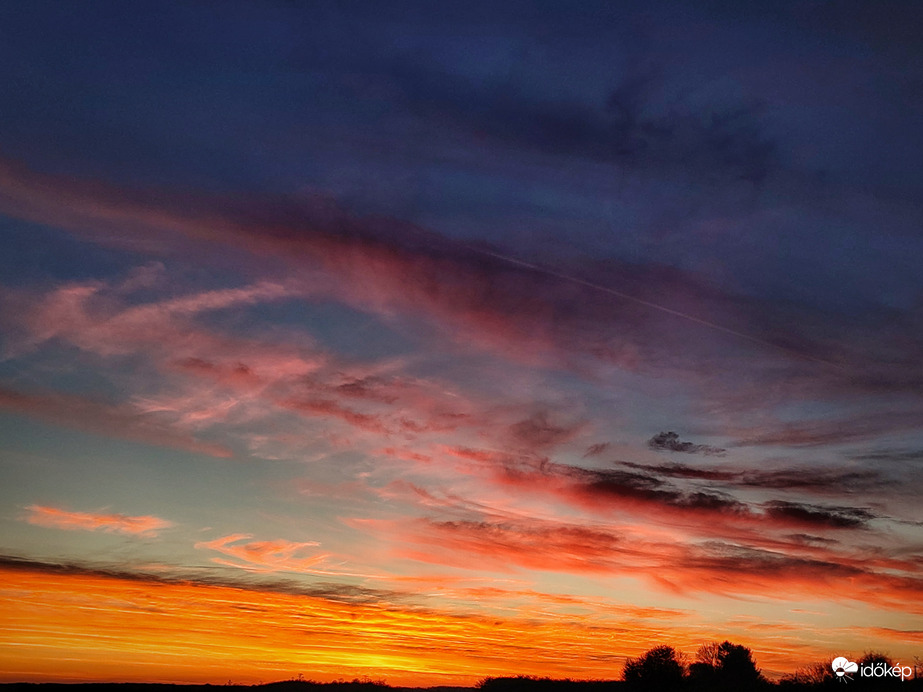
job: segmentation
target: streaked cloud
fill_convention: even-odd
[[[328,558],[328,554],[320,553],[307,557],[297,555],[309,548],[317,548],[320,544],[316,542],[293,542],[280,539],[269,541],[251,541],[252,536],[248,534],[233,534],[208,541],[199,542],[195,544],[196,549],[212,550],[237,560],[233,562],[220,558],[211,558],[213,562],[249,570],[270,572],[281,571],[292,571],[297,572],[313,570]]]
[[[0,407],[12,413],[33,417],[63,426],[119,439],[125,439],[153,445],[175,448],[217,457],[228,457],[232,455],[232,451],[222,445],[199,440],[190,434],[167,425],[132,404],[115,405],[99,402],[82,396],[53,392],[27,393],[0,386]]]
[[[399,313],[425,318],[449,339],[529,364],[564,365],[578,369],[587,358],[633,371],[666,373],[695,382],[729,405],[746,406],[753,386],[776,397],[808,388],[849,398],[884,391],[911,393],[919,389],[907,378],[908,368],[919,355],[919,346],[904,333],[911,325],[893,324],[891,333],[869,333],[861,341],[866,351],[819,339],[817,322],[830,322],[826,315],[805,313],[796,321],[771,306],[731,295],[690,274],[652,264],[643,267],[610,263],[604,273],[571,274],[506,257],[502,253],[469,245],[399,220],[365,219],[329,204],[277,199],[242,206],[240,201],[183,195],[150,195],[100,184],[60,179],[7,162],[0,177],[0,203],[7,213],[76,230],[102,228],[117,222],[119,234],[144,239],[156,231],[163,241],[205,243],[204,252],[215,252],[215,244],[228,244],[245,253],[270,253],[292,272],[310,266],[316,274],[301,274],[295,290],[336,300],[384,316]],[[741,444],[817,444],[834,438],[798,427],[783,431],[754,431],[741,439]],[[739,379],[729,375],[715,382],[693,365],[714,349],[728,352],[727,363],[748,377]],[[882,348],[896,353],[886,360],[875,355]],[[905,427],[881,420],[881,430]],[[897,412],[894,421],[920,414]],[[756,312],[764,317],[758,326],[749,317]],[[862,439],[874,435],[865,421]],[[743,356],[745,346],[760,355]],[[846,325],[829,324],[834,333]]]
[[[155,537],[160,530],[173,526],[172,522],[150,515],[138,516],[110,513],[76,512],[50,506],[32,505],[26,508],[27,512],[23,517],[24,521],[37,526],[68,530],[99,531],[144,537]]]
[[[50,651],[67,651],[81,669],[94,670],[98,680],[124,680],[127,661],[144,664],[143,680],[167,680],[176,669],[162,661],[164,652],[195,662],[195,680],[210,680],[227,673],[228,660],[235,661],[238,682],[257,682],[269,675],[296,675],[308,661],[315,679],[332,680],[376,671],[392,685],[472,684],[484,675],[555,674],[557,670],[589,671],[604,679],[622,659],[623,654],[599,653],[599,639],[618,641],[625,654],[636,655],[669,632],[692,649],[703,639],[700,626],[676,610],[604,603],[599,614],[591,618],[577,616],[566,608],[589,604],[584,599],[546,594],[475,591],[468,595],[485,599],[533,597],[546,606],[521,615],[442,610],[390,600],[387,592],[379,592],[377,599],[343,599],[335,593],[309,592],[268,584],[198,580],[187,573],[171,577],[5,558],[0,566],[6,588],[0,598],[7,619],[0,640],[23,644],[10,649],[18,670],[39,672]],[[804,655],[819,657],[823,651],[796,629],[786,633],[751,633],[747,639],[759,659],[784,669]],[[97,634],[91,646],[74,647],[74,639],[84,641],[87,618]],[[47,616],[37,623],[29,613],[39,606]],[[45,680],[62,679],[44,669]],[[549,611],[556,604],[566,607],[562,613]],[[31,637],[20,642],[27,629]]]
[[[644,531],[627,524],[618,529],[531,520],[441,521],[408,519],[404,521],[354,520],[354,525],[367,527],[388,537],[399,546],[398,555],[426,563],[471,569],[470,555],[478,555],[477,568],[488,567],[499,572],[534,570],[590,575],[603,575],[635,578],[671,593],[706,593],[744,597],[757,594],[769,599],[804,598],[826,598],[852,600],[887,609],[923,614],[923,609],[908,604],[923,593],[923,583],[914,564],[894,562],[877,565],[836,550],[817,549],[801,550],[796,543],[789,543],[787,552],[779,552],[780,543],[770,549],[746,546],[718,540],[692,543],[646,537]]]

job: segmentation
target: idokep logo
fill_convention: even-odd
[[[857,663],[850,661],[844,657],[837,657],[832,661],[831,666],[839,681],[846,682],[854,678],[849,674],[858,672],[861,677],[884,678],[899,678],[903,681],[909,678],[914,670],[909,666],[902,666],[898,663],[893,665],[882,661],[871,662],[861,666]]]
[[[838,657],[833,660],[831,665],[834,672],[840,681],[846,682],[853,677],[848,674],[857,672],[859,667],[857,663],[849,661],[846,657]]]

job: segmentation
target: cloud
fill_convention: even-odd
[[[858,454],[853,454],[851,458],[862,461],[911,463],[923,460],[923,449],[893,448],[886,448]]]
[[[160,391],[137,393],[131,402],[106,406],[59,394],[28,395],[0,390],[0,405],[99,433],[148,441],[230,457],[229,449],[195,440],[190,433],[219,424],[234,426],[260,419],[274,412],[291,412],[308,419],[335,422],[378,437],[396,432],[407,439],[473,425],[477,407],[453,387],[433,378],[421,379],[396,373],[403,365],[397,360],[368,364],[341,359],[316,347],[304,333],[276,331],[274,340],[224,333],[204,324],[207,313],[291,298],[299,291],[281,283],[259,282],[238,288],[195,292],[141,303],[125,298],[118,283],[113,287],[98,281],[62,285],[43,294],[20,294],[10,321],[24,332],[12,348],[20,354],[45,349],[46,353],[67,345],[78,346],[82,358],[103,359],[110,373],[117,373],[119,360],[141,356],[132,366],[138,375],[134,387],[145,384]]]
[[[214,557],[210,560],[217,564],[260,573],[290,572],[295,573],[347,577],[384,578],[384,573],[358,572],[343,568],[343,559],[338,559],[332,564],[332,553],[315,553],[311,555],[303,555],[304,551],[319,547],[320,543],[312,541],[304,542],[294,542],[283,539],[260,541],[253,541],[251,534],[231,534],[211,540],[196,543],[194,548],[215,551],[234,559],[234,561]]]
[[[554,423],[547,412],[538,412],[527,418],[510,425],[508,429],[514,445],[520,446],[531,449],[543,449],[557,446],[574,438],[584,426],[580,422],[569,425],[562,425]]]
[[[667,464],[660,464],[656,465],[622,461],[620,465],[624,467],[634,469],[659,476],[716,481],[733,481],[740,476],[741,471],[728,470],[721,468],[709,468],[693,466],[674,462]]]
[[[880,608],[923,614],[923,609],[918,605],[923,589],[923,580],[914,572],[895,573],[889,569],[875,570],[866,561],[828,554],[829,559],[819,559],[797,555],[787,555],[772,551],[716,542],[691,550],[677,563],[678,569],[667,577],[680,589],[715,591],[723,589],[730,593],[764,595],[771,597],[783,596],[779,589],[785,589],[785,594],[800,593],[817,598],[850,599]]]
[[[741,446],[817,446],[872,439],[918,426],[920,406],[910,403],[900,410],[834,420],[754,427],[739,424],[744,412],[765,410],[794,396],[847,399],[898,392],[917,399],[921,384],[908,375],[922,354],[912,326],[903,317],[883,331],[849,325],[804,308],[793,319],[791,311],[769,302],[732,295],[689,273],[654,263],[639,265],[613,260],[567,267],[543,266],[505,255],[502,248],[465,243],[398,220],[355,216],[322,199],[225,199],[187,194],[145,193],[40,174],[9,163],[0,164],[0,207],[15,215],[85,233],[101,232],[144,239],[155,236],[175,252],[187,253],[192,242],[205,258],[235,251],[259,267],[270,263],[279,278],[213,297],[214,303],[302,297],[328,298],[420,330],[428,339],[447,340],[458,347],[492,352],[520,364],[563,367],[590,377],[614,367],[682,382],[699,389],[703,408],[729,417],[723,432]],[[143,319],[157,314],[146,308],[81,336],[113,352],[144,339],[180,341],[183,332],[161,335]],[[33,327],[54,337],[73,324],[64,301],[58,311]],[[82,287],[69,304],[85,302],[93,287]],[[172,306],[176,320],[189,322],[181,304]],[[366,386],[346,386],[341,394],[354,396]],[[216,360],[199,352],[184,356]],[[187,309],[213,309],[207,302]],[[714,368],[717,358],[723,363],[719,375]],[[343,412],[328,406],[333,416]]]
[[[871,634],[903,643],[912,642],[916,644],[923,644],[923,630],[906,630],[883,627],[870,627],[865,629]]]
[[[49,506],[31,505],[26,508],[29,513],[23,517],[27,523],[44,527],[71,530],[100,531],[145,537],[155,537],[161,529],[172,527],[172,522],[151,515],[135,516],[116,514],[74,512]]]
[[[388,431],[380,417],[370,414],[365,414],[346,408],[331,400],[315,399],[284,399],[277,402],[281,407],[313,416],[319,416],[332,417],[343,421],[357,428],[368,432],[386,434]]]
[[[753,470],[736,467],[703,467],[677,463],[653,465],[630,462],[619,462],[621,466],[658,476],[716,482],[729,487],[745,487],[800,491],[822,494],[846,494],[860,491],[864,492],[893,486],[897,482],[883,476],[879,471],[872,469],[856,470],[852,467],[844,468],[793,467],[770,470]]]
[[[775,446],[798,447],[829,446],[841,445],[874,439],[885,435],[917,429],[923,419],[923,412],[918,405],[904,408],[898,408],[888,411],[870,411],[859,415],[823,420],[803,421],[755,430],[739,430],[734,432],[738,439],[735,445],[739,447],[756,446]]]
[[[406,531],[406,538],[400,542],[425,546],[428,550],[400,549],[401,556],[427,562],[471,569],[470,555],[477,555],[477,564],[499,571],[509,571],[509,564],[531,569],[583,573],[605,573],[613,571],[616,559],[620,552],[620,539],[610,532],[579,526],[533,521],[527,524],[474,521],[437,521],[421,519],[399,525],[376,521],[355,521],[355,525],[389,529],[400,532]]]
[[[212,558],[213,562],[248,570],[269,572],[282,571],[295,572],[316,571],[316,566],[325,561],[330,555],[321,553],[306,557],[296,556],[307,548],[317,548],[320,544],[316,542],[292,542],[282,539],[267,541],[248,541],[253,537],[249,534],[232,534],[212,540],[195,543],[195,548],[216,551],[235,559],[239,562],[232,562],[218,558]]]
[[[891,522],[896,520],[864,508],[823,505],[780,499],[757,501],[736,496],[732,491],[760,487],[789,490],[783,483],[789,474],[771,472],[763,479],[757,471],[705,469],[701,472],[669,464],[665,468],[621,462],[634,470],[586,468],[553,462],[541,457],[480,449],[444,447],[445,452],[472,463],[463,470],[469,475],[487,480],[495,488],[519,497],[540,496],[579,509],[595,519],[640,518],[656,526],[680,527],[693,535],[728,538],[758,545],[773,545],[783,549],[791,546],[791,542],[768,532],[797,530],[842,532],[869,528],[873,519]],[[848,493],[848,489],[829,487],[843,476],[833,472],[819,475],[814,481],[795,488],[818,494]],[[694,482],[677,484],[668,480],[669,475]]]
[[[923,593],[923,582],[912,565],[887,562],[879,566],[870,561],[821,548],[806,548],[820,553],[821,557],[793,552],[787,553],[718,540],[701,543],[685,543],[652,538],[649,532],[630,526],[616,527],[590,526],[523,518],[446,521],[410,518],[402,520],[351,520],[352,525],[386,535],[400,557],[463,569],[487,569],[501,573],[522,569],[594,576],[600,575],[633,577],[674,593],[711,593],[719,595],[787,599],[793,595],[861,601],[873,606],[903,611]],[[923,613],[922,606],[910,606],[914,612]]]
[[[0,573],[5,587],[0,594],[8,634],[14,638],[41,637],[43,648],[19,647],[23,668],[47,672],[48,646],[67,648],[71,657],[94,664],[98,677],[125,677],[119,653],[130,646],[135,664],[156,666],[181,679],[190,666],[209,679],[226,679],[229,651],[234,657],[237,680],[255,684],[270,668],[276,675],[297,675],[294,662],[310,657],[315,673],[331,680],[373,668],[398,686],[473,685],[485,672],[515,675],[525,664],[530,672],[551,676],[565,669],[601,679],[612,673],[613,665],[625,655],[636,655],[665,633],[665,625],[679,639],[695,641],[703,637],[702,623],[685,623],[682,615],[666,609],[637,608],[594,598],[562,604],[557,594],[525,595],[540,605],[478,613],[452,599],[436,607],[422,602],[418,586],[409,604],[406,593],[367,589],[346,584],[305,584],[248,576],[230,580],[192,571],[151,574],[76,564],[53,564],[0,556]],[[73,642],[87,640],[87,612],[91,612],[95,636],[92,652],[73,651]],[[616,649],[600,655],[599,641],[616,641]],[[573,613],[585,604],[593,616]],[[38,620],[33,617],[38,608],[47,616]],[[176,668],[162,668],[165,656]],[[780,645],[777,633],[771,644],[777,650]],[[110,668],[105,661],[117,659]]]
[[[161,585],[187,585],[240,589],[251,592],[313,597],[343,603],[377,603],[406,600],[409,596],[407,592],[394,590],[374,588],[345,583],[323,582],[308,584],[301,581],[265,576],[275,571],[267,569],[244,569],[233,574],[224,571],[216,575],[212,569],[193,568],[159,564],[141,568],[110,565],[88,561],[52,562],[11,555],[0,555],[0,570],[31,572],[53,575],[81,577],[94,577],[124,581],[146,583],[152,586]],[[292,571],[283,569],[278,572]],[[317,572],[322,575],[330,573]]]
[[[611,444],[607,442],[605,443],[596,443],[589,446],[584,454],[584,458],[589,457],[598,456],[605,452],[606,450],[610,448]]]
[[[285,289],[264,287],[262,291],[301,291],[303,295],[328,296],[390,319],[397,313],[424,319],[444,336],[467,346],[495,351],[517,361],[560,365],[589,357],[631,369],[659,369],[695,377],[695,371],[678,365],[692,361],[696,351],[705,348],[707,339],[685,339],[690,332],[724,338],[746,328],[740,302],[678,270],[659,265],[637,266],[612,260],[575,277],[507,258],[491,247],[475,247],[397,220],[355,217],[328,203],[277,199],[248,201],[145,194],[99,185],[59,179],[7,163],[0,165],[0,208],[11,214],[85,233],[101,229],[128,236],[169,238],[186,252],[184,242],[204,243],[209,248],[232,246],[243,252],[272,257],[288,267]],[[723,322],[716,331],[712,318]]]
[[[716,490],[684,490],[671,485],[657,476],[620,470],[589,469],[522,457],[515,457],[470,451],[469,458],[490,462],[489,473],[497,484],[527,492],[548,495],[590,511],[610,515],[622,513],[642,515],[655,520],[684,518],[695,523],[710,523],[717,514],[726,522],[735,517],[741,520],[753,520],[756,516],[747,505],[726,494]]]
[[[720,448],[699,444],[694,444],[690,442],[681,442],[677,433],[671,431],[659,433],[648,440],[648,446],[652,449],[660,451],[669,451],[695,454],[699,453],[708,455],[723,454],[726,450]]]
[[[33,417],[70,428],[115,438],[168,447],[219,457],[232,457],[231,450],[219,444],[201,441],[184,432],[162,423],[131,404],[109,405],[81,396],[48,392],[40,393],[25,393],[0,387],[0,408],[14,413]]]
[[[768,502],[764,506],[764,510],[768,516],[774,519],[791,519],[804,524],[814,524],[837,528],[857,528],[866,527],[871,520],[878,517],[866,508],[844,507],[830,507],[804,504],[786,501],[777,500]]]

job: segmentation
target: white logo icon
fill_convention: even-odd
[[[845,682],[853,678],[847,673],[854,673],[858,671],[859,667],[857,663],[849,661],[846,657],[838,657],[833,660],[831,665],[834,672],[840,681]]]

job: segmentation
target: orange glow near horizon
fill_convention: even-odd
[[[636,621],[623,624],[589,618],[494,618],[383,604],[346,603],[317,597],[224,586],[176,583],[89,574],[59,574],[23,569],[3,569],[0,603],[4,623],[0,629],[2,681],[107,681],[259,683],[299,676],[322,681],[368,676],[395,685],[473,684],[482,677],[520,674],[587,679],[611,679],[619,677],[625,654],[633,655],[666,638],[682,649],[708,639],[700,626],[668,626]],[[782,646],[772,635],[760,663],[795,669],[806,657],[823,658],[823,653],[794,643]]]

